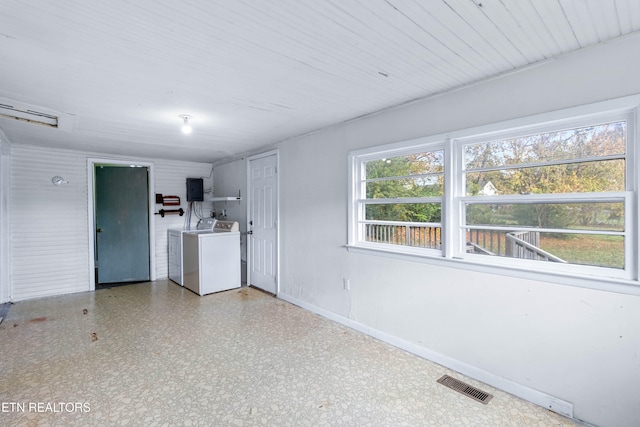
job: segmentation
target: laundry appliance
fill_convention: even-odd
[[[240,287],[241,283],[240,235],[238,222],[214,220],[208,223],[213,226],[201,225],[200,229],[182,232],[182,276],[183,286],[199,295],[204,295]]]

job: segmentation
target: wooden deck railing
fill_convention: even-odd
[[[472,229],[467,231],[466,237],[467,247],[467,252],[494,256],[501,256],[525,259],[531,259],[565,263],[562,259],[540,248],[540,232],[534,230],[528,231],[509,231]],[[417,223],[388,221],[365,222],[365,241],[415,247],[441,249],[441,228],[439,224],[427,223]]]
[[[365,233],[366,241],[416,247],[436,249],[441,247],[441,228],[438,224],[420,223],[409,223],[389,221],[383,221],[374,223],[365,223]]]
[[[565,263],[567,262],[550,253],[545,251],[539,247],[540,241],[540,233],[536,231],[520,231],[514,232],[506,233],[507,247],[507,252],[506,256],[516,258],[531,259],[555,262]]]

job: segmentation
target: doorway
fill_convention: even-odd
[[[153,165],[143,163],[93,159],[89,159],[88,169],[89,173],[89,231],[91,252],[90,261],[91,275],[90,290],[95,290],[96,286],[112,286],[116,284],[142,282],[155,280],[155,259],[153,255],[155,246],[153,212]]]
[[[278,250],[278,153],[273,151],[248,158],[248,216],[248,249],[247,253],[248,263],[248,283],[269,293],[277,294]]]

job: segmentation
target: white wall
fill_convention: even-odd
[[[214,208],[219,219],[225,219],[221,215],[226,210],[226,220],[238,221],[241,233],[241,249],[242,281],[246,283],[246,269],[247,251],[246,240],[247,222],[246,199],[247,180],[246,169],[246,159],[241,159],[237,161],[220,165],[213,168],[214,197],[228,197],[237,196],[239,191],[242,198],[242,202],[234,201],[224,201],[214,202]]]
[[[15,301],[30,298],[84,291],[89,290],[91,274],[89,260],[91,253],[89,244],[88,206],[87,158],[105,158],[98,154],[40,148],[13,144],[11,156],[11,300]],[[155,173],[154,192],[180,196],[183,209],[187,210],[185,177],[210,176],[211,164],[147,159],[127,159],[154,163]],[[184,217],[173,215],[162,217],[155,215],[156,261],[156,279],[166,278],[168,274],[167,228],[183,228]],[[68,185],[54,186],[50,179],[58,174],[69,181]],[[122,158],[108,157],[114,160],[126,160]],[[156,212],[163,206],[155,205]],[[205,212],[211,209],[209,204]]]
[[[205,191],[212,187],[211,173],[212,165],[208,163],[199,163],[158,160],[154,160],[155,178],[154,189],[157,194],[180,196],[181,206],[167,206],[163,209],[176,209],[181,208],[187,211],[188,205],[186,198],[186,178],[203,178]],[[156,236],[156,279],[168,278],[168,253],[167,230],[171,228],[183,228],[186,217],[177,215],[168,215],[163,218],[156,214],[155,218]],[[201,202],[203,216],[209,216],[212,206],[211,202]],[[191,228],[197,226],[198,218],[192,217]],[[161,205],[156,205],[156,212],[164,207]]]
[[[10,172],[11,168],[10,145],[3,132],[0,130],[0,304],[9,301],[10,297],[10,246],[9,244],[10,238],[9,205],[10,197]]]
[[[341,318],[387,337],[487,382],[516,388],[524,397],[537,391],[573,403],[574,418],[602,426],[637,426],[640,421],[640,401],[635,387],[640,381],[640,297],[462,270],[347,251],[347,154],[352,150],[452,131],[614,98],[640,93],[640,36],[636,35],[460,90],[378,114],[280,144],[280,175],[281,297]],[[343,278],[350,278],[351,291],[343,290]],[[241,168],[244,161],[235,161],[228,169]]]

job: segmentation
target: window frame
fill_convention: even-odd
[[[352,251],[369,253],[451,266],[452,262],[458,267],[520,277],[534,278],[546,281],[640,295],[638,276],[640,234],[638,228],[638,164],[636,143],[640,143],[638,132],[638,110],[640,106],[640,95],[633,96],[525,117],[457,131],[349,152],[349,182],[348,237],[347,248]],[[620,120],[626,121],[625,190],[613,192],[517,195],[467,196],[465,192],[464,147],[469,144],[485,142],[506,138],[595,125]],[[564,264],[507,257],[465,253],[465,203],[502,203],[511,201],[521,203],[561,201],[591,202],[624,202],[624,268],[589,266],[568,263]],[[363,164],[368,161],[439,149],[444,149],[445,194],[442,198],[441,249],[413,248],[399,245],[360,241],[359,224],[364,217],[362,199],[364,180]]]
[[[366,162],[371,161],[414,154],[421,152],[443,150],[446,164],[446,151],[444,143],[421,138],[412,141],[407,146],[402,143],[389,146],[382,150],[371,149],[363,151],[356,155],[350,155],[350,169],[354,172],[349,175],[358,182],[352,181],[351,190],[349,241],[349,246],[355,246],[374,250],[379,249],[386,251],[417,255],[437,256],[442,252],[440,249],[424,248],[383,243],[369,242],[360,238],[365,234],[364,227],[365,223],[389,223],[393,221],[374,221],[366,219],[365,211],[366,205],[400,203],[404,204],[419,203],[441,203],[442,214],[444,218],[444,196],[436,197],[366,199],[366,187],[365,166]],[[445,194],[446,192],[446,166],[445,167]],[[441,219],[440,228],[444,228]],[[422,223],[426,224],[437,224],[435,223]]]

